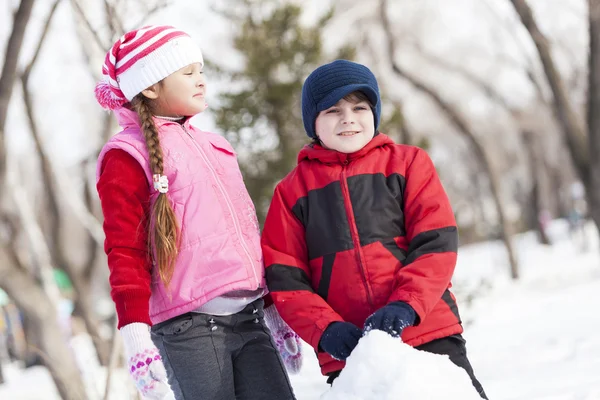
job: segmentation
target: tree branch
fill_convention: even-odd
[[[104,6],[107,17],[108,23],[110,27],[111,31],[119,35],[119,36],[125,33],[125,30],[121,22],[117,16],[118,13],[116,12],[115,7],[111,4],[109,0],[104,0]]]
[[[91,234],[88,233],[87,246],[87,257],[83,267],[83,272],[82,274],[83,278],[86,282],[90,282],[96,263],[99,245]],[[91,190],[88,179],[86,179],[85,172],[90,161],[89,159],[82,162],[82,171],[84,171],[84,180],[85,184],[83,186],[84,201],[87,208],[92,214],[93,206],[93,197],[91,194]],[[95,165],[96,158],[93,159]]]
[[[22,79],[27,81],[32,69],[38,58],[42,47],[50,27],[52,19],[54,15],[61,0],[56,0],[52,6],[47,17],[35,51],[33,56],[29,63],[22,74]]]
[[[8,40],[4,59],[4,63],[0,77],[0,190],[4,189],[5,181],[6,162],[5,135],[5,128],[8,109],[15,80],[17,76],[16,72],[20,53],[25,33],[33,6],[34,0],[22,0],[16,13],[14,19],[13,29]]]
[[[524,47],[522,40],[517,35],[513,25],[509,25],[509,22],[499,17],[487,0],[480,3],[487,7],[493,17],[496,18],[503,30],[512,38],[513,42],[519,49],[522,56],[526,60],[526,65],[522,65],[513,60],[509,60],[506,56],[502,61],[523,71],[528,79],[535,89],[540,100],[546,105],[552,108],[538,75],[535,60]]]
[[[43,286],[45,291],[55,306],[59,303],[60,295],[59,290],[53,276],[53,266],[49,250],[40,227],[37,222],[27,195],[22,187],[12,183],[10,190],[14,198],[20,221],[23,225],[26,234],[29,241],[29,245],[40,269],[40,274]]]
[[[1,133],[0,138],[3,138],[4,129],[6,121],[6,116],[14,82],[16,79],[16,71],[20,52],[25,32],[33,6],[34,0],[22,0],[16,14],[15,15],[13,29],[9,38],[4,59],[4,63],[0,80],[0,131]]]
[[[587,111],[588,137],[590,148],[590,153],[596,155],[590,159],[590,181],[586,190],[590,205],[590,213],[597,226],[600,227],[600,161],[599,157],[600,153],[600,109],[600,1],[596,0],[588,0],[589,16],[589,33],[590,49],[588,57],[589,74],[588,77],[588,98]]]
[[[63,267],[66,263],[60,243],[61,222],[59,204],[52,176],[52,168],[48,157],[42,144],[38,128],[35,119],[31,94],[28,88],[28,84],[31,73],[35,65],[48,33],[50,25],[58,5],[61,0],[56,0],[51,8],[46,20],[33,56],[21,76],[23,99],[30,129],[40,161],[45,191],[45,197],[49,208],[48,215],[50,219],[51,231],[50,236],[52,239],[49,245],[51,255],[57,264]]]
[[[59,211],[58,206],[59,202],[56,192],[56,183],[62,182],[61,192],[65,193],[64,188],[66,181],[54,179],[55,172],[43,146],[35,120],[33,109],[33,103],[28,87],[28,81],[47,34],[50,23],[60,0],[56,0],[46,20],[44,29],[41,35],[34,55],[21,77],[25,106],[32,135],[41,161],[46,191],[46,195],[50,203],[51,208],[51,212],[58,216]],[[103,233],[99,223],[78,200],[74,200],[73,196],[66,196],[68,201],[72,205],[75,212],[97,243],[103,243]],[[57,234],[56,229],[56,224],[60,224],[60,218],[55,225],[55,230],[54,234]],[[64,260],[57,259],[62,263]]]
[[[511,271],[511,277],[516,280],[519,276],[518,265],[511,242],[511,235],[509,226],[500,197],[500,187],[497,175],[488,158],[483,146],[460,113],[447,101],[442,98],[433,88],[404,69],[396,62],[396,43],[394,34],[392,33],[387,12],[387,0],[380,0],[380,15],[381,23],[385,33],[387,42],[387,51],[392,69],[398,76],[407,80],[417,89],[427,95],[444,113],[450,121],[453,126],[466,138],[475,154],[480,166],[488,176],[491,194],[494,200],[498,217],[498,222],[502,233],[502,237],[506,247]]]
[[[525,0],[511,0],[514,8],[528,32],[536,47],[547,79],[553,94],[553,101],[559,122],[563,129],[565,141],[572,155],[573,161],[580,177],[585,181],[589,181],[589,165],[590,155],[585,143],[585,135],[584,130],[579,121],[568,98],[563,81],[555,65],[552,57],[547,39],[539,29],[535,20],[531,9]]]
[[[387,53],[389,56],[391,66],[394,73],[410,82],[415,88],[424,93],[440,108],[459,132],[462,132],[476,152],[479,159],[484,159],[486,158],[482,147],[474,134],[469,127],[466,121],[454,108],[449,102],[445,100],[431,87],[424,82],[401,67],[395,60],[397,44],[395,36],[391,31],[391,27],[387,15],[387,0],[380,0],[381,23],[386,35],[387,43]]]
[[[93,27],[87,17],[78,0],[71,0],[71,2],[74,6],[76,13],[79,15],[86,27],[88,29],[97,45],[98,45],[100,49],[105,50],[109,47],[103,43],[97,31]]]
[[[5,214],[0,217],[1,219],[0,223],[4,225],[3,229],[7,229],[6,236],[6,238],[2,238],[2,243],[0,243],[0,253],[3,248],[9,258],[9,263],[4,263],[0,262],[0,271],[4,266],[8,271],[8,266],[10,265],[28,274],[27,268],[23,262],[23,254],[19,252],[18,247],[17,239],[19,235],[17,227],[22,225],[15,222],[16,218]]]
[[[508,112],[512,114],[516,112],[517,110],[509,104],[505,98],[489,83],[486,80],[482,79],[465,68],[459,65],[449,63],[437,56],[426,52],[420,44],[416,43],[414,45],[419,55],[429,62],[433,64],[437,67],[453,73],[470,82],[481,90],[485,95],[503,108]]]
[[[134,30],[138,28],[150,17],[159,11],[169,6],[171,1],[167,0],[163,0],[162,2],[159,2],[149,9],[147,11],[136,23],[132,25]]]

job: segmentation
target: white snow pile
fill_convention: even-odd
[[[434,400],[440,399],[459,400],[481,400],[468,375],[462,368],[456,366],[445,356],[419,351],[382,331],[373,330],[360,340],[357,346],[347,361],[346,366],[331,388],[321,396],[321,400]]]

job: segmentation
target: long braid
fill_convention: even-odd
[[[155,258],[155,264],[158,265],[160,277],[164,285],[168,287],[174,271],[175,263],[178,254],[180,234],[179,223],[166,194],[160,192],[153,207],[149,228],[150,236],[149,246]],[[153,120],[149,102],[141,93],[131,101],[131,107],[138,114],[149,155],[149,160],[153,174],[163,174],[163,152],[159,142],[158,130]]]

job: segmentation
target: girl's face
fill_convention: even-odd
[[[160,82],[141,92],[147,97],[153,100],[153,113],[158,116],[177,117],[186,117],[195,115],[205,110],[207,106],[205,98],[206,88],[205,81],[202,68],[200,63],[195,63],[182,68],[165,78]]]
[[[328,109],[321,111],[318,115],[315,122],[315,130],[317,135],[324,146],[326,148],[343,153],[353,153],[363,148],[374,136],[375,131],[373,113],[367,101],[350,101],[342,99],[333,106]]]

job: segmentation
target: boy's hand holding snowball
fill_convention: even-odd
[[[416,318],[416,314],[414,310],[411,306],[403,302],[397,301],[388,304],[369,316],[365,322],[364,331],[366,333],[374,329],[382,330],[394,337],[399,337],[404,329],[405,328],[414,325]]]
[[[383,331],[394,337],[398,337],[402,334],[403,329],[414,324],[416,320],[416,314],[412,307],[405,303],[400,301],[393,302],[381,308],[366,319],[363,331],[350,322],[333,322],[327,327],[322,336],[319,345],[321,349],[329,354],[334,358],[338,360],[344,360],[349,356],[356,346],[361,337],[373,329]]]
[[[329,354],[334,358],[338,360],[345,360],[355,348],[363,334],[362,330],[351,323],[338,321],[330,324],[325,330],[320,340],[319,345],[321,349]]]

